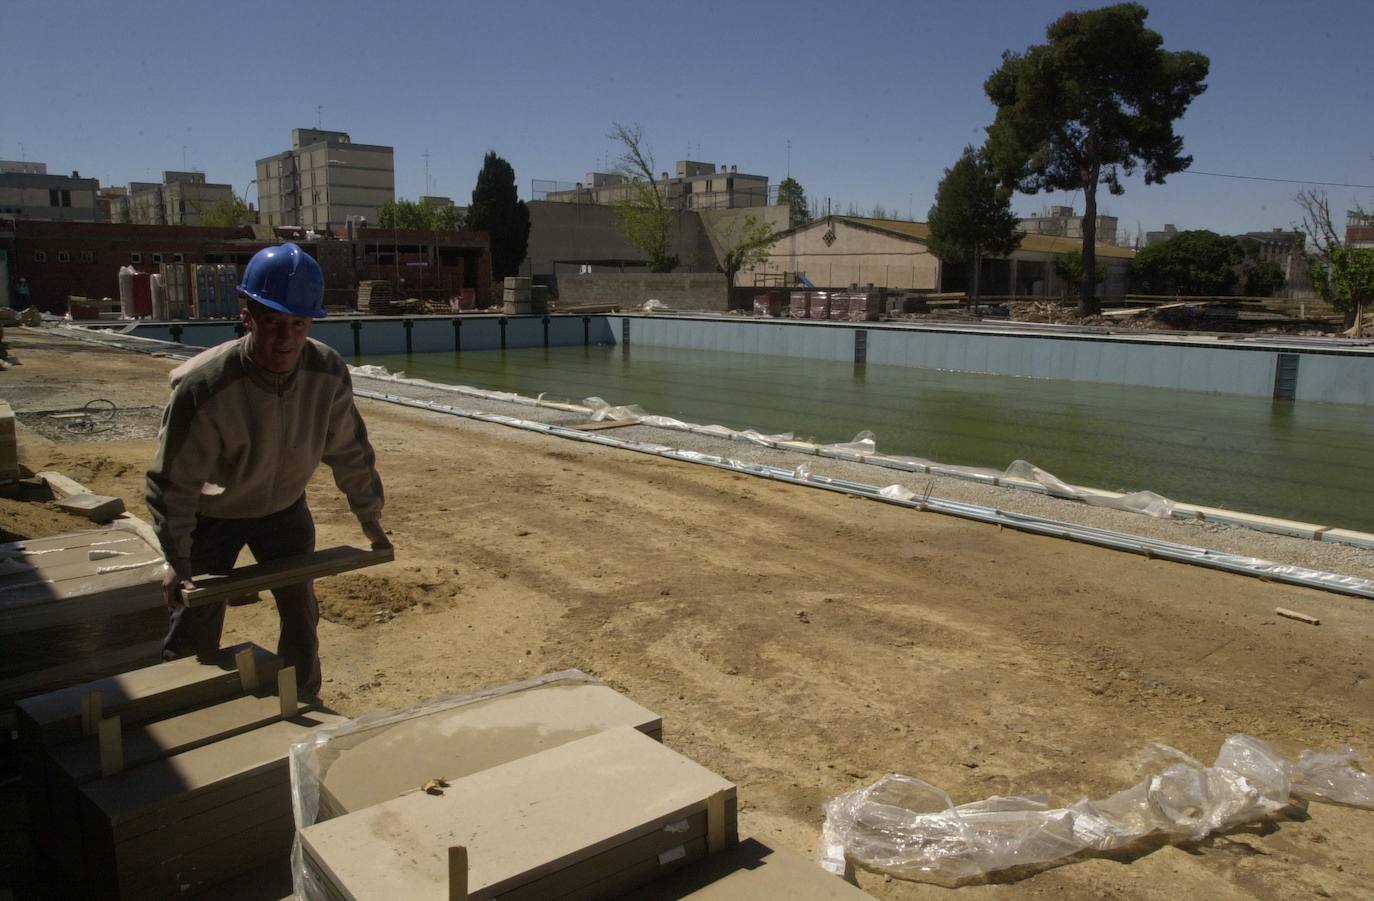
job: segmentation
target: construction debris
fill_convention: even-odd
[[[1291,619],[1315,626],[1320,625],[1320,620],[1315,617],[1285,608],[1275,608],[1275,613],[1279,616]]]

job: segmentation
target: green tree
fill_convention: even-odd
[[[679,257],[672,252],[672,234],[673,214],[665,197],[666,186],[661,186],[656,179],[654,157],[643,136],[642,129],[638,124],[627,126],[616,122],[608,138],[621,144],[622,154],[617,163],[617,171],[628,183],[629,189],[625,197],[614,204],[622,235],[628,243],[643,253],[651,272],[672,272],[679,264]]]
[[[1305,213],[1301,231],[1305,234],[1308,250],[1306,258],[1313,286],[1327,302],[1344,315],[1348,335],[1362,336],[1365,309],[1374,298],[1374,250],[1350,247],[1343,242],[1331,218],[1328,198],[1325,191],[1310,189],[1302,191],[1296,198]]]
[[[789,209],[788,224],[789,228],[805,224],[809,219],[809,213],[807,199],[802,185],[795,179],[788,176],[778,185],[778,205],[786,205]]]
[[[726,229],[721,237],[723,249],[721,268],[726,280],[726,308],[729,308],[730,295],[737,275],[742,268],[759,266],[769,259],[771,247],[777,236],[771,224],[765,221],[760,222],[752,216],[746,216],[738,231],[732,226]]]
[[[1137,291],[1153,294],[1195,296],[1221,296],[1234,294],[1239,279],[1238,268],[1246,259],[1245,249],[1238,239],[1206,230],[1189,230],[1177,233],[1165,241],[1152,244],[1138,252],[1131,264],[1132,281]]]
[[[1287,280],[1283,268],[1271,260],[1257,260],[1249,263],[1243,268],[1241,293],[1250,297],[1271,297],[1285,285]]]
[[[246,203],[237,194],[229,198],[222,198],[209,206],[201,214],[201,225],[213,227],[236,227],[244,224],[253,221],[253,215]]]
[[[937,189],[935,201],[928,214],[930,250],[942,260],[966,264],[971,273],[968,293],[971,303],[977,303],[980,293],[980,272],[983,256],[1007,257],[1020,245],[1019,221],[1009,206],[1009,191],[1001,186],[982,155],[968,145],[958,161],[947,170]]]
[[[1068,296],[1077,297],[1081,290],[1084,270],[1083,258],[1080,251],[1071,251],[1056,255],[1054,262],[1054,273],[1065,286]],[[1106,266],[1097,262],[1094,284],[1100,284],[1106,279]]]
[[[382,228],[423,230],[441,232],[461,231],[464,227],[464,216],[456,206],[425,201],[418,202],[402,199],[397,201],[388,201],[378,206],[378,226]]]
[[[1048,43],[1030,46],[1022,55],[1006,51],[1001,66],[985,81],[985,92],[997,108],[986,148],[993,168],[1005,183],[1027,193],[1082,190],[1085,199],[1082,250],[1085,265],[1079,307],[1084,316],[1100,312],[1094,282],[1098,185],[1105,185],[1114,196],[1124,192],[1119,178],[1142,167],[1146,183],[1158,183],[1192,164],[1172,126],[1204,88],[1210,62],[1202,53],[1164,51],[1161,36],[1143,25],[1149,12],[1140,4],[1126,3],[1095,10],[1066,13],[1047,28]]]
[[[489,151],[486,155],[476,183],[467,217],[467,228],[488,233],[491,243],[493,277],[498,279],[516,275],[527,253],[530,228],[530,215],[526,203],[519,199],[512,166],[493,151]]]

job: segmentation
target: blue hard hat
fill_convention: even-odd
[[[297,245],[289,243],[263,249],[253,256],[245,268],[243,282],[237,287],[245,296],[269,308],[294,316],[310,318],[321,318],[325,316],[323,274],[317,262]]]

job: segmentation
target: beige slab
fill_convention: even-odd
[[[192,657],[161,663],[26,699],[16,703],[20,735],[40,738],[46,744],[80,736],[81,695],[92,690],[100,693],[102,710],[106,716],[120,714],[127,725],[144,722],[172,712],[241,694],[238,675],[233,664],[234,654],[243,649],[252,649],[260,673],[270,671],[274,676],[281,663],[277,656],[252,643],[243,643],[223,649],[203,659]]]
[[[659,716],[603,684],[567,681],[541,685],[332,740],[319,753],[327,806],[332,814],[358,810],[414,790],[428,779],[441,776],[449,781],[611,728],[629,726],[658,738],[663,724]]]
[[[125,769],[129,769],[152,761],[182,753],[271,723],[282,718],[279,699],[273,695],[261,696],[248,695],[123,731],[122,742]],[[81,739],[52,749],[49,755],[54,764],[69,779],[79,785],[100,776],[98,746],[90,739]],[[293,713],[306,713],[311,706],[297,704]]]
[[[440,797],[417,792],[303,829],[302,841],[336,887],[355,897],[448,898],[448,848],[461,845],[469,851],[469,889],[473,900],[494,897],[706,809],[706,799],[719,790],[734,798],[733,785],[630,727],[617,727],[453,781]]]
[[[305,554],[239,568],[231,574],[202,576],[195,580],[196,587],[186,592],[186,604],[192,607],[226,599],[238,595],[349,571],[392,561],[394,557],[394,548],[364,549],[346,546],[339,546]]]
[[[128,770],[115,776],[82,786],[81,792],[114,827],[138,817],[149,816],[177,804],[180,799],[225,783],[250,777],[285,764],[290,745],[302,739],[317,728],[341,724],[346,718],[326,713],[309,713],[289,720],[284,720],[199,748]]]
[[[684,869],[662,881],[625,897],[625,901],[761,901],[777,898],[790,901],[858,901],[872,896],[799,855],[752,838],[747,838],[722,852]]]
[[[61,509],[87,518],[96,522],[109,522],[125,511],[125,506],[122,498],[86,493],[59,498],[55,503]]]

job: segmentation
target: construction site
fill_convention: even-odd
[[[352,377],[386,490],[384,521],[395,552],[358,549],[357,522],[321,467],[309,489],[321,552],[283,564],[256,563],[245,553],[233,575],[198,580],[188,605],[232,597],[219,655],[157,663],[166,620],[160,588],[162,560],[143,500],[172,368],[201,348],[172,339],[51,324],[7,326],[1,387],[9,480],[0,504],[6,714],[4,886],[10,897],[457,898],[925,898],[956,891],[975,897],[1358,897],[1374,875],[1365,847],[1372,818],[1374,537],[1338,521],[1316,524],[1138,494],[1079,488],[1028,465],[1003,472],[880,453],[871,436],[830,444],[672,419],[600,401],[458,387],[360,364]],[[304,698],[273,649],[280,623],[265,589],[315,576],[324,687]],[[699,340],[645,315],[626,323],[544,315],[543,333],[669,343]],[[825,323],[804,333],[812,357],[823,334],[881,360],[894,336]],[[339,340],[395,341],[402,332],[377,319]],[[453,350],[493,329],[498,317],[471,316]],[[1323,390],[1322,361],[1305,358],[1300,391]],[[533,317],[500,318],[500,341],[513,340]],[[403,334],[419,361],[427,333],[420,319]],[[1211,365],[1215,378],[1243,380],[1244,371]],[[949,356],[968,336],[936,336]]]

